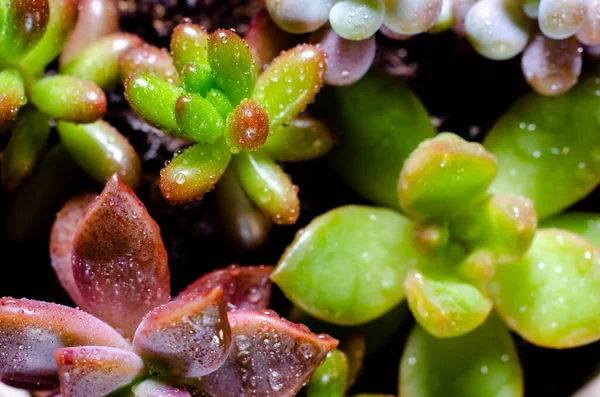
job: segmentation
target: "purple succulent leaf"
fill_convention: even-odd
[[[191,396],[187,389],[168,384],[163,383],[159,381],[152,379],[148,379],[138,384],[132,388],[133,393],[135,397],[191,397]]]
[[[203,276],[191,284],[177,296],[177,300],[191,293],[205,293],[210,290],[217,287],[221,287],[223,291],[224,297],[228,310],[240,309],[259,310],[266,309],[269,304],[271,292],[271,286],[270,275],[273,270],[273,266],[242,266],[232,265],[227,268],[216,270]]]
[[[3,382],[7,380],[14,384],[48,386],[58,385],[57,368],[54,353],[57,348],[87,345],[108,346],[128,350],[132,349],[130,344],[110,326],[87,313],[79,310],[55,304],[24,299],[2,298],[0,302],[0,372]]]
[[[328,353],[338,345],[338,341],[327,335],[312,334],[306,326],[292,323],[280,317],[271,311],[261,311],[239,310],[228,313],[233,343],[228,359],[217,371],[200,379],[198,386],[201,396],[220,397],[258,396],[263,397],[290,397],[295,395],[309,379]]]
[[[131,189],[115,174],[108,182],[103,192],[94,203],[80,225],[73,242],[73,274],[79,290],[88,310],[114,327],[127,337],[132,337],[142,318],[153,308],[169,301],[170,286],[167,254],[160,233],[160,229]]]
[[[56,350],[55,355],[60,381],[60,390],[63,397],[103,397],[120,388],[129,384],[144,371],[144,363],[138,355],[129,351],[114,348],[97,346],[79,346],[81,347],[64,348]]]
[[[231,336],[222,289],[216,288],[206,293],[200,293],[190,294],[154,309],[143,319],[134,337],[134,349],[149,365],[154,366],[153,370],[163,375],[181,378],[199,378],[214,371],[221,366],[226,359],[230,349]]]

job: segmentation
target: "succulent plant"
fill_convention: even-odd
[[[24,299],[2,298],[0,302],[0,372],[3,382],[22,388],[50,390],[59,385],[61,397],[118,395],[129,390],[136,396],[236,396],[240,395],[293,396],[305,383],[328,353],[336,347],[338,341],[326,335],[315,335],[304,326],[292,323],[267,310],[271,286],[269,281],[270,267],[231,267],[204,275],[171,300],[167,257],[158,227],[131,189],[115,173],[99,197],[92,194],[78,196],[67,203],[58,215],[52,231],[50,247],[53,267],[60,281],[75,303],[85,311],[49,303]]]
[[[226,172],[231,173],[230,184],[238,183],[250,201],[277,224],[290,224],[295,222],[299,213],[298,189],[274,161],[299,161],[315,158],[327,152],[333,143],[331,135],[322,123],[306,118],[295,119],[314,98],[322,84],[325,71],[325,60],[322,51],[312,45],[300,45],[282,54],[257,78],[258,70],[255,59],[244,40],[231,30],[218,30],[210,34],[200,27],[189,22],[176,26],[171,39],[172,60],[164,51],[161,56],[161,66],[153,70],[148,69],[141,57],[132,54],[136,49],[128,50],[121,55],[120,64],[127,99],[133,110],[145,120],[171,135],[195,143],[175,157],[160,173],[160,188],[164,197],[172,203],[183,203],[198,199],[213,188]]]

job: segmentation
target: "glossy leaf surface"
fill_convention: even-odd
[[[191,397],[190,393],[186,389],[168,384],[152,379],[148,379],[136,385],[132,389],[133,395],[136,397]]]
[[[227,119],[227,126],[224,136],[226,142],[233,153],[238,153],[244,150],[256,150],[264,144],[269,134],[269,121],[268,116],[264,108],[259,104],[251,100],[246,100],[239,104],[229,115]]]
[[[179,128],[191,139],[196,142],[205,143],[212,143],[221,137],[225,128],[225,121],[213,105],[207,100],[199,95],[191,94],[187,94],[179,97],[175,106],[175,114]]]
[[[16,118],[20,108],[27,103],[27,99],[26,95],[24,82],[19,72],[14,69],[8,69],[6,70],[0,71],[0,129],[4,128],[12,122]]]
[[[570,231],[578,234],[589,241],[597,247],[600,247],[600,215],[595,213],[581,212],[574,212],[572,213],[564,213],[548,219],[540,224],[540,227],[545,228],[558,228]]]
[[[122,81],[126,81],[127,77],[132,76],[137,73],[147,73],[163,79],[175,85],[179,85],[180,81],[179,75],[174,65],[174,61],[169,53],[166,49],[147,44],[143,44],[126,50],[119,56],[119,67]]]
[[[299,232],[280,260],[272,279],[293,303],[317,318],[336,324],[354,325],[368,322],[384,314],[401,302],[404,297],[404,277],[422,258],[412,243],[412,223],[402,215],[390,210],[372,207],[356,206],[344,206],[328,212],[314,219],[306,228]]]
[[[50,8],[48,0],[6,0],[2,5],[2,16],[3,28],[0,34],[0,50],[2,53],[1,57],[9,61],[17,61],[30,51],[42,38],[46,30],[50,17]]]
[[[131,337],[143,316],[153,308],[168,301],[170,297],[169,272],[167,261],[167,254],[161,238],[159,228],[130,188],[115,174],[108,182],[103,192],[90,208],[80,225],[73,243],[73,269],[75,280],[88,309],[99,317],[103,319],[127,336]]]
[[[344,397],[349,373],[349,367],[347,357],[342,351],[336,349],[328,353],[324,362],[317,368],[306,388],[306,395],[309,397]]]
[[[363,40],[368,38],[373,35],[379,28],[383,22],[386,13],[384,0],[341,0],[336,2],[330,10],[329,21],[333,30],[343,38],[349,40]]]
[[[182,23],[176,26],[171,37],[170,47],[176,69],[181,72],[188,63],[195,63],[199,65],[209,65],[207,47],[210,36],[203,27],[190,23]]]

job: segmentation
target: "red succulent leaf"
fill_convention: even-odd
[[[222,365],[229,353],[231,338],[229,325],[221,288],[216,288],[205,294],[190,294],[183,298],[171,302],[154,309],[144,318],[135,335],[134,342],[134,349],[148,363],[155,366],[154,370],[162,375],[173,376],[181,378],[199,378],[214,371]]]
[[[61,284],[76,304],[86,311],[85,301],[81,296],[73,275],[72,255],[73,247],[73,241],[80,223],[88,212],[90,204],[93,203],[97,196],[91,193],[87,193],[73,198],[66,203],[58,214],[52,228],[50,236],[50,252],[51,264]]]
[[[177,296],[177,300],[192,293],[205,293],[217,287],[221,287],[223,291],[224,297],[228,310],[240,309],[257,310],[262,310],[268,308],[271,292],[271,284],[270,275],[273,270],[273,266],[242,266],[232,265],[225,269],[221,269],[208,273],[191,284]]]
[[[232,397],[245,396],[278,397],[294,396],[309,379],[328,353],[338,345],[338,341],[327,335],[316,335],[310,332],[307,327],[292,323],[278,316],[273,311],[259,311],[239,310],[228,313],[231,327],[233,344],[228,359],[217,371],[200,379],[199,388],[204,395],[216,397]]]
[[[55,304],[24,299],[2,298],[0,302],[0,374],[4,380],[9,380],[15,383],[52,386],[57,384],[57,367],[53,352],[58,348],[86,345],[108,346],[123,349],[130,350],[132,346],[112,328],[103,322],[87,313],[79,310]]]
[[[55,358],[58,365],[58,371],[60,379],[60,389],[63,397],[103,397],[116,390],[131,383],[144,369],[144,364],[140,357],[134,353],[116,348],[93,346],[76,347],[59,349],[55,352]]]
[[[166,250],[162,241],[159,228],[131,189],[115,173],[107,183],[103,191],[82,221],[73,242],[73,274],[86,307],[90,312],[106,321],[127,337],[132,337],[140,321],[151,309],[168,301],[170,297],[169,273]]]
[[[179,387],[163,383],[159,381],[153,379],[149,379],[140,383],[132,388],[133,393],[135,397],[191,397],[190,393],[184,388]]]

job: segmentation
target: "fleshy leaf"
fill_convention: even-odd
[[[240,249],[250,251],[256,249],[262,245],[268,237],[272,227],[272,221],[259,211],[248,198],[245,192],[238,182],[237,177],[230,168],[221,178],[215,189],[215,200],[217,207],[219,223],[219,231],[229,243]]]
[[[174,376],[178,378],[200,378],[218,369],[225,361],[229,353],[231,338],[225,303],[223,299],[223,290],[219,287],[200,293],[188,294],[178,299],[153,309],[141,322],[135,334],[134,341],[134,349],[155,371],[165,376]]]
[[[325,361],[317,368],[306,388],[306,397],[344,397],[348,380],[349,368],[347,357],[342,351],[335,349],[327,354]]]
[[[147,44],[134,47],[128,49],[121,54],[119,58],[119,69],[121,76],[121,80],[124,81],[129,77],[137,73],[147,73],[163,79],[172,84],[179,85],[180,79],[172,58],[168,51],[164,48],[160,48]]]
[[[182,71],[182,86],[187,93],[198,94],[202,96],[206,96],[210,90],[214,88],[215,84],[215,80],[212,74],[210,67],[206,65],[199,65],[195,63],[190,63],[184,67]]]
[[[335,0],[266,0],[265,5],[271,17],[278,26],[288,32],[296,34],[308,33],[318,29],[327,23],[329,16],[330,9],[334,4]]]
[[[251,100],[245,100],[236,107],[229,115],[227,119],[227,127],[225,130],[224,138],[233,153],[238,153],[244,150],[256,150],[264,144],[269,134],[269,121],[268,116],[264,108],[259,104]]]
[[[83,79],[91,81],[103,89],[113,89],[119,81],[119,59],[120,55],[129,49],[143,45],[143,40],[136,35],[125,33],[114,33],[101,38],[82,49],[69,63],[61,67],[61,74],[74,76]]]
[[[232,397],[242,395],[253,395],[269,397],[290,397],[295,395],[325,358],[328,352],[333,350],[339,342],[327,335],[315,335],[304,326],[291,323],[272,312],[258,312],[246,310],[237,310],[228,313],[232,334],[232,344],[229,356],[224,365],[211,374],[200,379],[200,389],[206,396],[217,397]]]
[[[2,181],[5,187],[9,190],[14,190],[26,178],[31,174],[47,143],[50,132],[49,118],[34,107],[27,107],[19,113],[19,117],[13,126],[10,138],[2,160]]]
[[[573,233],[558,229],[539,229],[527,254],[517,262],[497,267],[496,273],[489,286],[489,292],[496,305],[497,311],[505,320],[508,326],[525,339],[540,346],[555,348],[568,348],[587,344],[600,339],[600,250],[583,238]]]
[[[199,95],[191,94],[186,94],[178,98],[175,107],[175,114],[179,128],[191,139],[196,142],[205,143],[213,143],[222,136],[225,126],[225,121],[214,106],[207,100]]]
[[[15,119],[20,108],[27,103],[27,99],[26,95],[24,82],[19,72],[14,69],[0,70],[0,129],[2,129],[8,125],[11,121]]]
[[[424,32],[433,27],[438,19],[442,9],[442,0],[426,1],[404,0],[384,0],[385,4],[385,15],[384,22],[386,27],[398,33],[413,35]]]
[[[322,86],[326,70],[325,55],[323,51],[312,45],[303,44],[285,52],[275,59],[267,69],[262,73],[257,82],[252,99],[264,106],[269,116],[271,131],[275,131],[280,127],[292,120],[312,102]]]
[[[206,98],[217,110],[223,118],[226,118],[233,109],[233,107],[231,103],[227,97],[224,93],[216,89],[212,89],[207,93]]]
[[[544,219],[566,208],[588,194],[600,181],[600,157],[596,156],[600,149],[600,136],[598,132],[598,122],[595,111],[600,105],[600,98],[596,93],[600,87],[600,80],[590,78],[581,82],[568,92],[559,96],[549,97],[534,93],[530,93],[515,103],[497,122],[486,137],[483,143],[485,148],[497,157],[499,172],[490,189],[495,193],[512,193],[533,199],[539,219]],[[576,136],[564,133],[565,128],[577,128]]]
[[[403,396],[436,397],[443,396],[479,397],[484,396],[523,397],[523,377],[518,357],[509,332],[496,315],[492,314],[481,327],[465,335],[454,338],[441,339],[431,335],[417,324],[409,337],[401,360],[399,394]]]
[[[85,301],[81,296],[73,275],[72,253],[73,249],[73,242],[79,226],[81,222],[87,213],[91,204],[95,201],[97,196],[91,193],[87,193],[75,197],[69,200],[58,213],[54,222],[50,236],[50,252],[51,264],[61,284],[75,303],[86,311]]]
[[[59,62],[61,67],[69,63],[84,49],[102,37],[119,31],[119,19],[117,3],[113,0],[81,0],[79,3],[79,10],[75,27],[60,55]]]
[[[227,306],[227,310],[243,309],[252,310],[259,310],[268,308],[271,292],[271,282],[269,278],[273,270],[273,266],[244,266],[232,265],[225,269],[216,270],[207,274],[195,281],[191,284],[177,296],[177,299],[185,299],[185,296],[196,293],[205,294],[216,287],[220,287],[223,291],[224,300]]]
[[[418,219],[443,219],[467,208],[476,201],[480,200],[497,173],[497,166],[495,157],[487,152],[480,144],[468,142],[451,133],[443,133],[431,139],[424,141],[410,155],[403,166],[398,184],[398,191],[401,208],[407,213]]]
[[[203,27],[190,23],[182,23],[176,26],[171,37],[170,47],[175,66],[180,73],[188,63],[194,63],[198,65],[209,65],[207,48],[210,36]]]
[[[168,133],[177,136],[179,128],[175,116],[175,108],[178,98],[183,94],[183,90],[153,75],[145,73],[141,73],[130,77],[124,82],[125,88],[125,96],[132,109],[142,118],[149,123],[164,130]]]
[[[208,44],[208,56],[211,68],[215,79],[216,87],[227,95],[234,107],[244,99],[250,98],[255,87],[257,72],[257,66],[247,43],[235,33],[229,30],[219,29],[211,34]]]
[[[132,387],[132,390],[134,397],[191,397],[190,393],[186,389],[168,384],[152,379],[148,379]]]
[[[294,224],[298,218],[300,209],[297,186],[292,183],[288,175],[271,159],[259,153],[242,152],[234,157],[232,165],[239,182],[250,200],[277,224]]]
[[[167,166],[160,171],[160,189],[164,197],[172,203],[183,203],[199,199],[213,188],[225,171],[231,159],[231,152],[223,140],[219,140],[213,144],[197,144],[185,150],[174,158]]]
[[[292,121],[288,124],[279,128],[270,135],[261,149],[276,161],[287,162],[295,162],[311,160],[318,158],[326,154],[334,146],[334,138],[333,134],[323,122],[308,116],[300,116]]]
[[[249,24],[245,34],[244,39],[248,44],[257,63],[259,72],[265,69],[271,62],[275,58],[283,51],[289,49],[298,43],[298,37],[280,29],[269,16],[267,11],[263,9],[256,14]]]
[[[5,0],[1,6],[2,20],[2,31],[0,34],[0,48],[1,58],[12,62],[17,61],[34,48],[44,35],[50,18],[50,8],[48,0]]]
[[[440,338],[453,337],[468,333],[482,324],[488,316],[492,308],[492,302],[476,287],[448,274],[426,274],[416,271],[411,271],[407,276],[405,282],[406,295],[410,308],[418,323],[433,335]]]
[[[537,225],[537,216],[532,201],[523,197],[510,194],[500,194],[476,204],[463,213],[451,223],[451,232],[452,236],[480,249],[486,249],[493,253],[496,263],[508,263],[519,259],[528,249],[534,237]]]
[[[540,224],[540,227],[545,228],[558,228],[570,231],[578,234],[589,241],[597,247],[600,247],[600,215],[595,213],[576,212],[574,213],[564,213],[549,219]]]
[[[77,124],[66,122],[58,122],[57,127],[60,137],[64,146],[83,169],[99,183],[104,185],[115,172],[122,178],[125,183],[133,189],[137,189],[141,181],[141,162],[134,148],[122,134],[105,121],[101,120],[88,124]]]
[[[52,0],[48,1],[50,9],[49,20],[46,30],[41,40],[33,50],[27,53],[26,57],[22,59],[20,63],[23,69],[34,75],[42,75],[45,67],[60,54],[72,31],[76,23],[79,0]]]
[[[397,190],[398,177],[405,160],[420,142],[435,135],[429,116],[417,97],[401,82],[387,74],[371,72],[351,86],[326,89],[318,96],[324,100],[318,102],[319,110],[333,131],[340,136],[339,143],[331,152],[330,159],[333,167],[345,182],[365,198],[377,204],[399,209]]]
[[[399,213],[386,209],[362,206],[345,206],[330,211],[312,220],[310,224],[296,235],[295,239],[285,252],[271,278],[283,291],[292,302],[316,318],[336,324],[357,325],[376,319],[399,304],[404,298],[404,279],[409,270],[423,259],[412,243],[412,223]]]
[[[24,383],[39,383],[49,386],[58,384],[56,362],[54,358],[54,351],[59,348],[86,345],[108,346],[128,350],[132,348],[116,331],[106,324],[85,312],[60,305],[24,299],[2,298],[0,302],[0,358],[0,373],[3,379]]]
[[[75,280],[87,307],[91,312],[106,321],[128,337],[132,336],[144,315],[153,308],[168,301],[170,289],[167,254],[161,238],[159,228],[130,188],[115,174],[107,183],[102,193],[82,221],[73,242],[73,272]]]
[[[90,346],[57,349],[55,354],[61,385],[60,389],[62,397],[103,397],[118,389],[129,384],[144,371],[144,363],[139,356],[129,351],[108,347]]]
[[[32,86],[29,96],[31,102],[43,112],[56,119],[68,121],[76,123],[90,123],[102,117],[106,111],[107,102],[104,92],[96,85],[89,81],[70,76],[55,75],[41,79]]]
[[[382,24],[386,13],[384,4],[384,0],[341,0],[336,2],[330,10],[329,19],[332,29],[339,35],[347,40],[364,40],[374,35]],[[427,4],[437,4],[437,0]],[[407,3],[407,1],[401,3]]]

